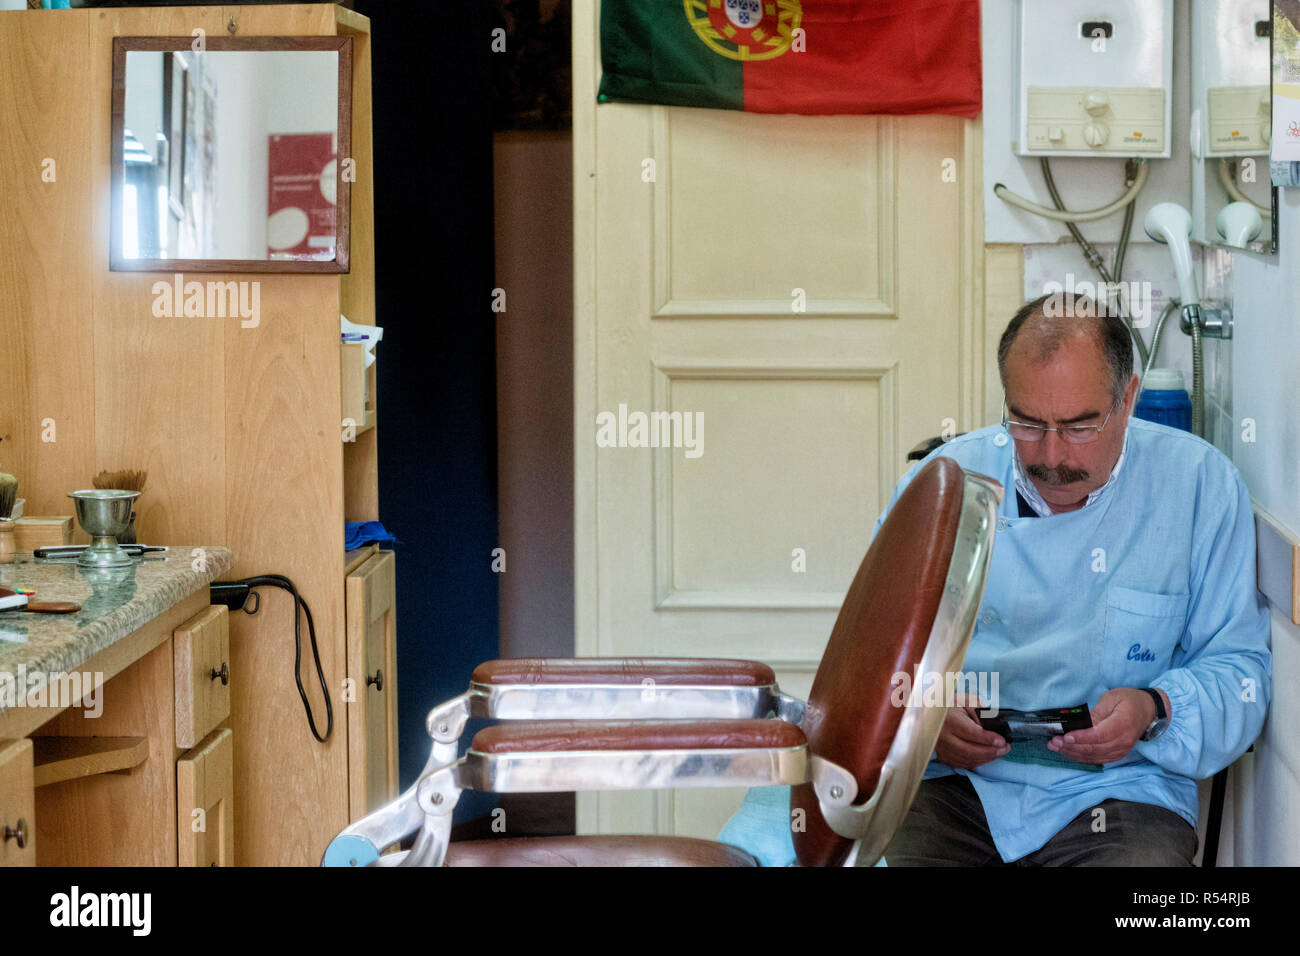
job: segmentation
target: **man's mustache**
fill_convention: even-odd
[[[1063,465],[1052,470],[1040,465],[1028,465],[1025,470],[1029,476],[1050,485],[1066,485],[1082,481],[1088,478],[1088,471],[1073,469]]]

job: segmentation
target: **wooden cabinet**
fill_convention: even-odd
[[[223,669],[227,608],[207,605],[206,587],[134,632],[158,634],[146,643],[154,646],[102,684],[94,711],[72,705],[37,728],[25,743],[29,800],[34,786],[35,827],[28,812],[29,830],[40,835],[40,849],[27,862],[44,866],[128,866],[231,865],[234,860],[234,733],[215,725],[229,718],[228,694],[239,682],[226,665],[227,686],[210,674]],[[181,743],[181,731],[205,734],[191,750]],[[10,776],[0,766],[0,788]],[[128,636],[113,647],[133,643]]]
[[[30,739],[0,740],[0,866],[30,866],[36,864],[33,768],[33,748]]]
[[[349,817],[353,822],[396,797],[398,784],[397,743],[395,617],[395,553],[380,550],[346,576],[346,601],[349,695],[347,725],[349,756]]]
[[[183,755],[177,763],[178,861],[179,866],[228,866],[234,863],[234,832],[233,811],[234,797],[232,732],[227,728],[212,734],[198,747]]]
[[[167,545],[204,540],[231,548],[237,560],[223,580],[273,573],[289,577],[310,607],[336,727],[328,742],[318,742],[308,727],[295,678],[295,604],[282,590],[261,589],[261,611],[228,615],[229,717],[234,784],[235,858],[240,865],[318,865],[328,843],[352,819],[354,773],[344,679],[351,672],[340,556],[344,521],[379,520],[373,365],[357,405],[356,348],[349,352],[350,412],[364,416],[352,434],[345,426],[339,313],[358,325],[375,325],[371,45],[368,19],[331,3],[101,7],[45,15],[0,11],[0,89],[32,90],[32,51],[58,50],[70,70],[58,85],[40,84],[40,96],[0,96],[0,181],[28,184],[7,190],[0,244],[0,299],[0,380],[8,390],[0,408],[5,470],[18,477],[29,514],[64,514],[69,490],[86,487],[101,468],[149,468],[136,525],[140,542]],[[156,319],[150,307],[153,284],[173,274],[110,272],[107,247],[112,38],[116,36],[189,36],[198,28],[213,36],[351,36],[352,66],[349,274],[186,273],[183,281],[255,281],[259,290],[260,320],[251,328],[227,317]],[[176,820],[176,744],[203,745],[202,665],[197,658],[195,712],[176,726],[173,702],[166,705],[170,749],[165,758],[154,752],[134,776],[167,768],[169,797],[158,791],[147,809],[158,819]],[[323,733],[325,708],[303,621],[301,681]],[[176,862],[175,833],[170,847],[118,857],[160,866]],[[356,667],[362,692],[389,702],[395,676],[391,664],[384,669],[384,691],[364,684],[364,665]],[[107,773],[96,786],[108,802],[122,781]],[[113,837],[122,845],[141,846],[134,832]],[[122,728],[115,736],[146,736],[150,729]],[[39,182],[42,168],[57,169],[57,181]],[[169,682],[174,662],[168,647],[166,665]]]

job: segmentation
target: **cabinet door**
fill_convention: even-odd
[[[183,624],[174,633],[174,658],[176,746],[185,749],[193,747],[230,714],[228,608],[223,605],[211,605]]]
[[[178,861],[179,866],[232,866],[234,861],[233,806],[234,799],[232,730],[221,729],[208,737],[197,747],[182,756],[177,763]]]
[[[397,734],[395,640],[395,553],[381,550],[346,578],[346,598],[348,674],[352,692],[346,705],[349,755],[349,816],[353,822],[397,796]]]
[[[36,866],[34,811],[33,746],[29,739],[15,740],[0,740],[0,866]]]

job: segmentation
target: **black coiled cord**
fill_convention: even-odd
[[[254,615],[260,608],[260,599],[253,601],[257,592],[247,591],[246,596],[236,605],[229,599],[245,589],[264,586],[277,587],[291,594],[295,603],[295,653],[294,672],[296,684],[305,709],[312,734],[321,743],[327,742],[332,734],[333,722],[332,704],[320,657],[310,608],[301,597],[292,581],[283,575],[266,574],[233,581],[213,582],[214,601],[238,608]],[[320,734],[301,679],[301,610],[306,616],[312,653],[327,712],[327,725],[324,737]],[[220,592],[222,597],[215,596]]]

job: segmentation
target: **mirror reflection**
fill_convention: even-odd
[[[123,268],[140,268],[146,260],[257,260],[286,263],[333,263],[339,251],[338,165],[340,52],[336,50],[193,50],[188,47],[172,50],[127,50],[120,136],[113,145],[121,152],[120,204],[115,210],[115,257]]]
[[[1196,0],[1192,5],[1191,141],[1193,162],[1193,237],[1201,242],[1270,253],[1276,249],[1273,209],[1274,202],[1269,170],[1269,147],[1271,132],[1270,53],[1270,0]]]

